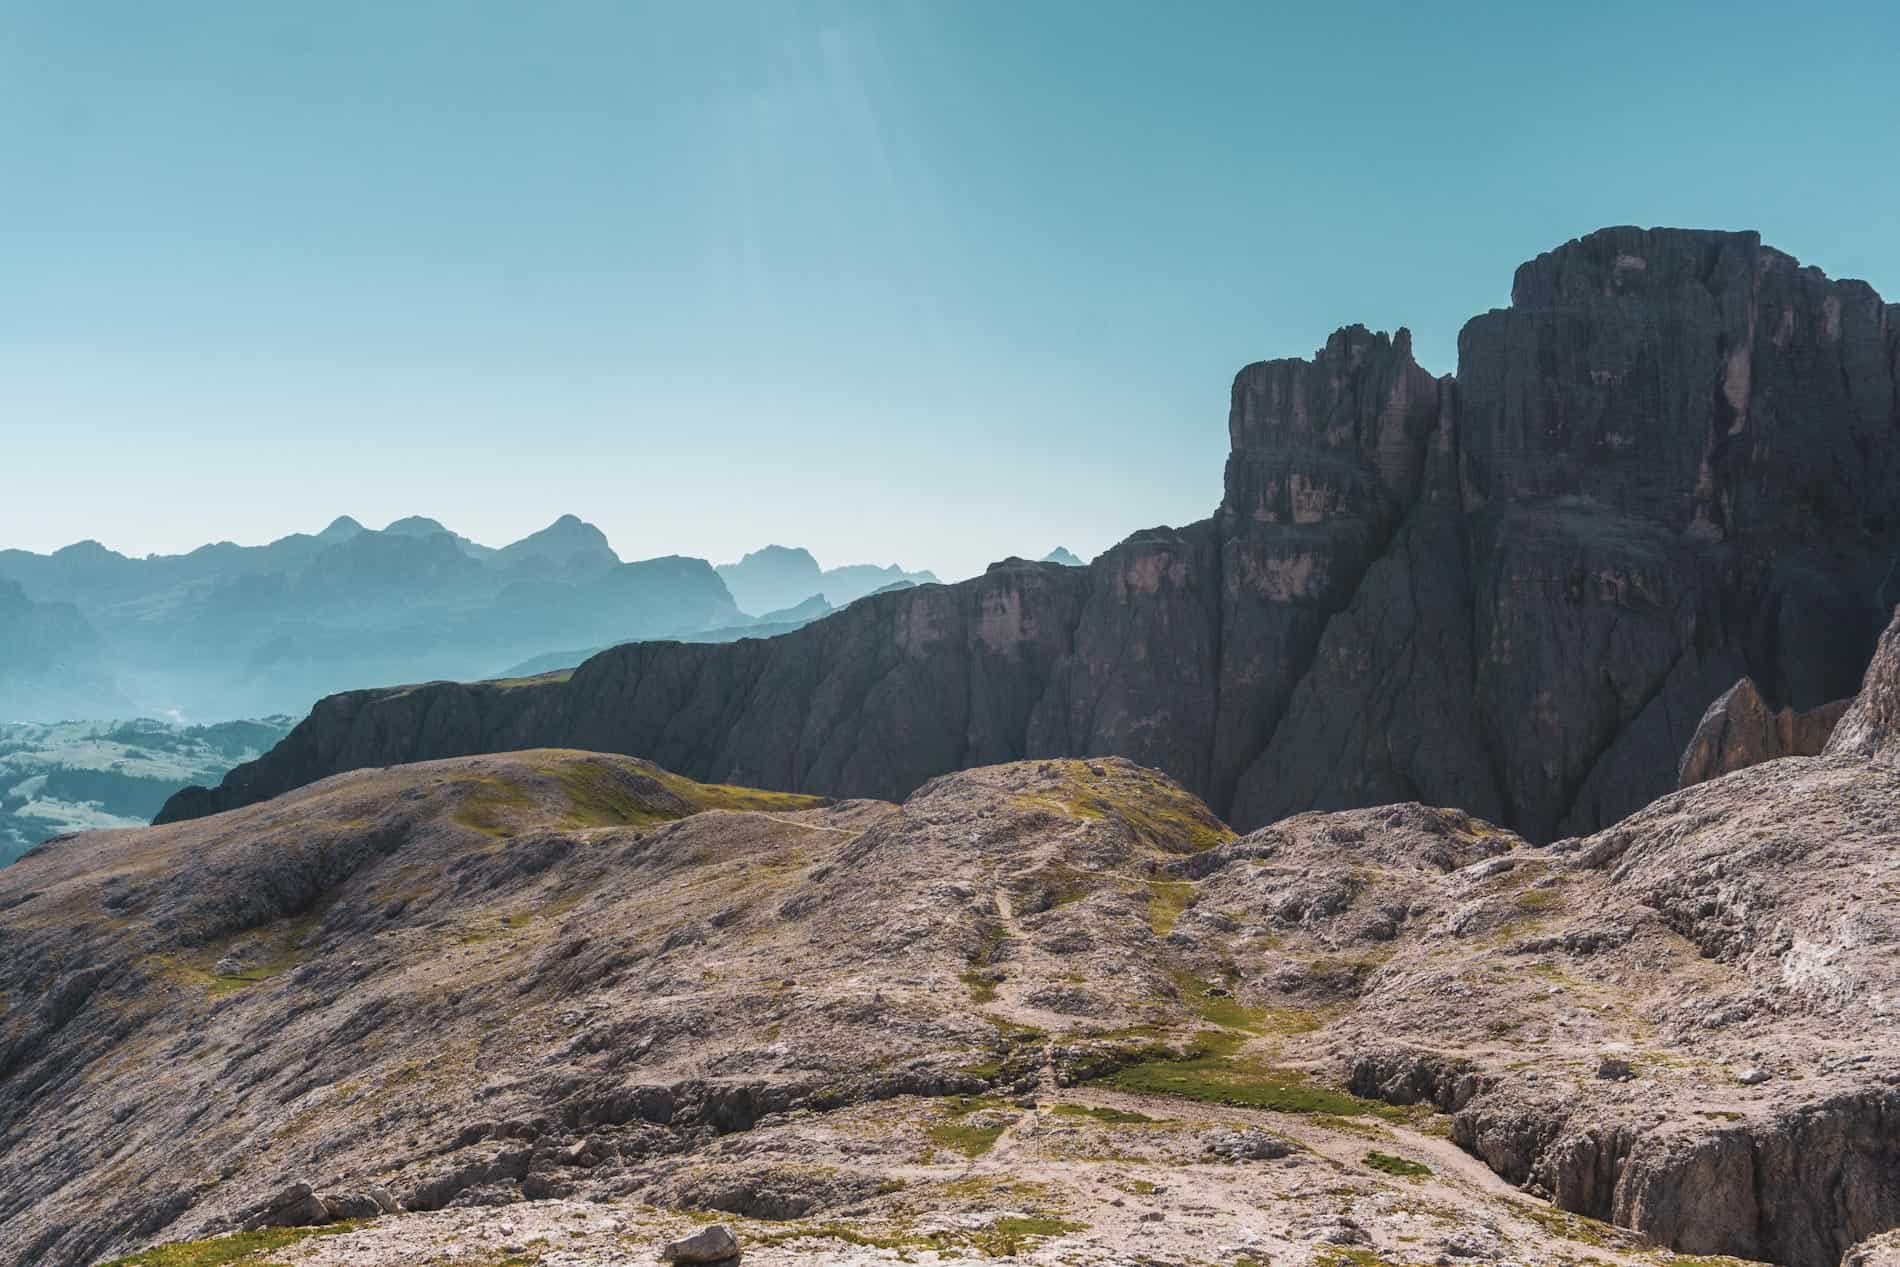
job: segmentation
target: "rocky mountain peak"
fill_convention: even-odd
[[[366,530],[360,522],[348,515],[341,515],[336,518],[315,537],[324,544],[335,544],[359,535]]]
[[[539,559],[564,567],[613,567],[621,562],[600,529],[572,514],[564,514],[548,526],[500,549],[496,556],[510,562]]]
[[[1745,294],[1751,274],[1763,263],[1761,238],[1757,232],[1613,226],[1576,238],[1519,266],[1513,278],[1511,306],[1532,309],[1620,296],[1637,297],[1694,287],[1717,294],[1732,287]]]
[[[954,766],[1048,754],[1118,753],[1168,771],[1241,828],[1300,812],[1415,798],[1467,807],[1539,840],[1599,829],[1673,788],[1678,761],[1712,702],[1746,676],[1775,708],[1803,714],[1853,693],[1896,597],[1892,561],[1900,555],[1900,334],[1879,296],[1763,247],[1754,233],[1613,227],[1556,248],[1519,268],[1511,306],[1474,317],[1460,333],[1458,374],[1435,378],[1414,361],[1409,335],[1344,326],[1309,359],[1260,360],[1234,377],[1223,497],[1212,520],[1132,535],[1082,570],[1010,565],[954,587],[927,587],[852,609],[807,553],[763,550],[719,571],[744,611],[776,611],[819,591],[841,612],[790,635],[723,648],[615,649],[534,704],[482,742],[604,743],[705,775],[830,794],[896,797]],[[282,787],[335,771],[287,754],[263,786]],[[747,567],[781,554],[797,558],[797,575],[747,577]],[[379,734],[374,702],[358,703],[348,724]]]
[[[449,529],[439,521],[425,516],[408,516],[392,521],[381,532],[391,535],[419,537],[440,534],[449,534]]]

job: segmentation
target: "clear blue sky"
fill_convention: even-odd
[[[1250,359],[1310,353],[1337,324],[1411,325],[1422,362],[1448,372],[1463,319],[1506,301],[1513,266],[1560,241],[1613,222],[1753,228],[1802,259],[1900,296],[1900,5],[1752,4],[948,3],[694,3],[0,0],[0,544],[44,549],[89,536],[132,554],[315,529],[344,511],[373,524],[418,512],[497,544],[572,511],[601,525],[626,558],[681,551],[722,560],[769,541],[809,545],[824,563],[894,560],[953,576],[1061,542],[1090,555],[1138,527],[1203,517],[1218,499],[1231,373]]]

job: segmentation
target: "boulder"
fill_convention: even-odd
[[[308,1182],[297,1181],[287,1185],[244,1222],[245,1230],[252,1230],[265,1227],[297,1227],[318,1225],[332,1221],[333,1216],[325,1202]]]
[[[687,1237],[672,1241],[663,1247],[662,1256],[668,1261],[678,1263],[700,1263],[719,1262],[737,1258],[740,1252],[738,1240],[724,1224],[711,1224]]]
[[[1203,1152],[1211,1157],[1232,1162],[1277,1159],[1291,1155],[1295,1148],[1288,1140],[1263,1130],[1249,1129],[1219,1132],[1207,1138],[1203,1144]]]

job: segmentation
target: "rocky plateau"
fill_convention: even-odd
[[[947,774],[893,805],[700,784],[628,756],[537,749],[346,773],[263,803],[196,821],[51,841],[0,875],[0,1262],[76,1267],[134,1253],[127,1262],[602,1264],[634,1261],[714,1218],[736,1229],[748,1261],[1350,1264],[1691,1262],[1712,1254],[1812,1266],[1877,1260],[1900,1217],[1900,827],[1900,620],[1895,621],[1822,755],[1769,760],[1670,794],[1602,832],[1538,845],[1465,811],[1410,804],[1295,816],[1238,836],[1172,779],[1122,759],[1026,761]]]

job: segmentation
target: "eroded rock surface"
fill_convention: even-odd
[[[1167,771],[1243,829],[1292,813],[1412,799],[1462,806],[1539,840],[1604,827],[1672,788],[1677,764],[1710,703],[1746,675],[1771,709],[1804,712],[1850,695],[1899,591],[1900,319],[1864,282],[1834,280],[1743,233],[1614,227],[1565,244],[1518,269],[1510,307],[1475,317],[1460,334],[1458,375],[1435,379],[1412,360],[1409,336],[1343,328],[1311,358],[1259,362],[1235,377],[1224,498],[1211,520],[1138,533],[1082,569],[1012,560],[969,582],[874,596],[785,637],[717,646],[642,643],[599,654],[562,681],[417,687],[332,696],[279,748],[211,790],[180,794],[161,822],[235,808],[341,770],[536,745],[567,745],[639,755],[698,778],[841,796],[899,798],[950,769],[1042,756],[1117,754]]]
[[[1764,761],[1790,756],[1816,756],[1822,753],[1836,724],[1852,701],[1843,699],[1798,714],[1793,708],[1770,710],[1751,678],[1743,678],[1707,708],[1678,765],[1678,786],[1685,788]]]
[[[693,783],[631,758],[539,750],[340,775],[285,797],[197,822],[63,839],[0,875],[0,1261],[60,1266],[257,1221],[372,1212],[351,1194],[401,1205],[347,1238],[303,1241],[294,1262],[405,1261],[343,1254],[346,1244],[441,1250],[434,1213],[589,1200],[651,1249],[690,1230],[644,1207],[730,1215],[750,1254],[803,1238],[1078,1263],[1204,1258],[1208,1243],[1299,1267],[1333,1267],[1341,1244],[1386,1260],[1633,1261],[1642,1243],[1821,1267],[1900,1222],[1900,821],[1900,765],[1853,751],[1767,762],[1670,795],[1605,831],[1540,847],[1466,812],[1407,804],[1297,816],[1237,837],[1172,780],[1119,759],[1022,761],[938,777],[904,801],[833,803]],[[1882,655],[1855,706],[1875,715],[1900,662]]]
[[[1894,620],[1882,635],[1859,692],[1834,728],[1826,750],[1831,755],[1867,757],[1891,763],[1900,757],[1900,609],[1896,609]]]

